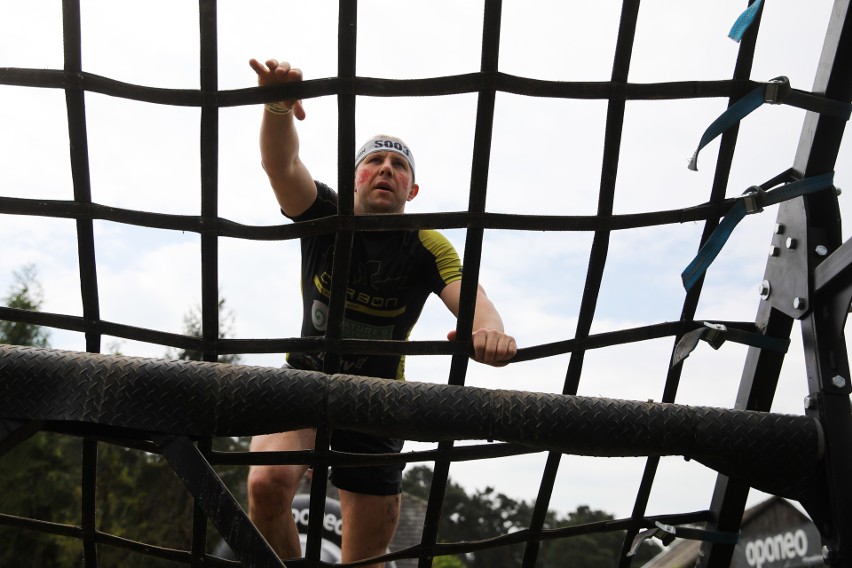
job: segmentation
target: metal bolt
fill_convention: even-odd
[[[760,297],[764,300],[768,299],[771,293],[771,286],[768,280],[764,280],[759,287],[759,291]]]
[[[804,310],[806,306],[806,298],[796,297],[793,301],[793,308],[797,310]]]
[[[815,249],[816,254],[823,257],[827,255],[828,253],[828,249],[826,246],[822,245],[818,245]]]
[[[771,245],[769,249],[769,256],[771,257],[775,257],[779,256],[780,252],[780,248],[774,245]]]
[[[785,225],[784,225],[780,223],[776,223],[775,228],[775,234],[776,234],[780,235],[784,233],[785,229]]]
[[[807,409],[812,409],[816,407],[816,402],[815,398],[809,395],[804,397],[804,407],[807,411]]]
[[[846,380],[843,376],[839,375],[835,375],[832,379],[831,381],[833,385],[837,388],[844,388],[846,385]]]
[[[796,248],[797,244],[798,244],[796,239],[792,237],[788,237],[786,241],[786,248],[791,249],[791,250]]]

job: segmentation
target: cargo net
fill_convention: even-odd
[[[500,72],[499,48],[505,7],[497,0],[484,2],[480,71],[414,80],[359,77],[356,63],[358,3],[346,1],[338,7],[338,75],[275,87],[219,90],[217,79],[217,4],[199,2],[201,90],[163,89],[129,84],[87,72],[82,60],[80,4],[63,2],[64,70],[0,68],[0,85],[64,91],[74,186],[73,201],[0,196],[3,218],[73,219],[76,225],[82,316],[0,307],[0,319],[83,334],[86,353],[0,345],[0,464],[19,443],[41,430],[70,434],[81,440],[80,521],[72,525],[2,513],[0,524],[15,531],[79,538],[86,568],[98,567],[99,552],[113,547],[190,566],[281,566],[213,468],[261,463],[311,463],[314,470],[306,558],[286,565],[319,567],[327,467],[395,462],[433,464],[433,476],[419,542],[382,558],[403,565],[431,566],[436,556],[473,554],[492,547],[522,546],[517,565],[536,567],[543,543],[604,531],[624,534],[617,566],[630,566],[634,548],[643,538],[683,536],[705,542],[702,563],[728,566],[749,487],[799,501],[817,521],[833,551],[845,549],[839,510],[852,508],[830,479],[842,479],[825,456],[835,442],[826,405],[812,404],[802,416],[771,413],[770,407],[795,320],[848,303],[842,257],[821,273],[815,270],[814,245],[824,246],[820,259],[842,248],[837,200],[832,175],[848,113],[849,84],[835,79],[848,68],[848,5],[839,2],[831,18],[814,91],[794,89],[784,77],[759,82],[750,78],[762,13],[761,1],[751,3],[731,32],[740,42],[733,75],[730,80],[630,83],[628,77],[639,18],[639,2],[623,2],[609,81],[575,82],[534,79]],[[522,346],[512,364],[564,356],[567,362],[560,394],[466,386],[474,301],[487,233],[535,233],[591,239],[573,330],[548,342]],[[340,215],[308,223],[255,226],[233,222],[219,210],[220,111],[284,99],[322,100],[336,99]],[[476,97],[468,210],[378,217],[353,216],[351,196],[357,101],[369,98],[428,100],[453,95]],[[464,231],[462,299],[457,341],[374,341],[345,338],[342,332],[351,239],[355,232],[422,228]],[[498,96],[509,94],[530,101],[600,101],[606,105],[596,210],[588,215],[497,213],[486,208]],[[201,215],[162,214],[108,206],[92,201],[85,106],[88,92],[150,104],[200,108]],[[220,243],[224,240],[289,241],[320,232],[336,232],[337,243],[327,336],[323,338],[220,338]],[[189,336],[102,319],[96,254],[96,221],[152,229],[199,234],[201,249],[201,337]],[[694,137],[692,168],[705,145],[718,150],[703,157],[713,172],[708,198],[678,208],[617,214],[614,203],[627,104],[663,105],[711,99],[726,101],[719,118]],[[687,223],[701,228],[695,261],[682,268],[683,299],[679,319],[592,333],[612,238],[617,234]],[[195,498],[187,550],[178,550],[107,533],[98,524],[98,455],[115,446],[162,455]],[[451,463],[501,459],[537,452],[547,456],[542,471],[528,482],[539,487],[528,528],[476,542],[458,542],[438,532]],[[779,216],[755,321],[696,319],[705,273],[741,218],[776,204]],[[564,455],[644,458],[630,516],[569,527],[550,526],[548,512]],[[727,197],[740,122],[765,102],[808,110],[795,162],[738,197]],[[579,396],[585,357],[592,351],[669,339],[671,358],[660,380],[662,392],[634,400]],[[704,341],[717,349],[726,341],[748,347],[736,404],[731,409],[675,404],[686,358]],[[719,472],[712,503],[704,510],[649,515],[647,510],[658,467],[665,456],[683,456]],[[447,379],[433,383],[383,381],[339,373],[341,354],[443,355],[451,359]],[[849,388],[836,379],[848,375],[842,329],[845,314],[838,325],[809,324],[804,331],[810,393]],[[329,426],[387,433],[438,445],[393,456],[332,453],[323,442]],[[211,441],[316,426],[320,434],[317,449],[284,456],[222,451]],[[327,373],[216,363],[221,355],[298,352],[326,352]],[[197,352],[201,361],[171,361],[102,354],[104,336]],[[528,187],[516,189],[519,198],[533,198],[541,185],[531,164]],[[224,539],[238,560],[222,558],[212,548]],[[500,307],[508,322],[521,320],[510,300]],[[576,164],[548,184],[568,187]],[[652,169],[634,187],[666,180]],[[829,350],[832,368],[819,367]],[[156,483],[135,491],[158,491]],[[37,489],[4,487],[5,492]]]

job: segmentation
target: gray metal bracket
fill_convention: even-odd
[[[804,196],[779,205],[779,210],[768,253],[768,259],[763,281],[760,286],[760,298],[770,303],[774,308],[795,319],[800,319],[807,314],[811,306],[812,282],[809,272],[810,256],[815,254],[808,229],[801,214],[801,210],[805,207]]]

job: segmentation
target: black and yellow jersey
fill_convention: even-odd
[[[344,337],[375,340],[406,340],[419,317],[430,293],[439,294],[447,284],[461,279],[462,269],[458,254],[444,235],[434,230],[359,231],[354,235],[351,266],[347,287],[343,332]],[[334,234],[307,236],[301,239],[301,281],[303,301],[302,337],[322,336],[326,330],[335,238]],[[340,371],[344,373],[395,379],[404,379],[404,357],[349,354],[343,356]],[[337,214],[337,194],[325,184],[317,181],[318,197],[307,211],[294,219],[297,223]],[[287,360],[292,367],[321,370],[321,354],[290,353]]]

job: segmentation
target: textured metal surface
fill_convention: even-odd
[[[822,459],[822,434],[817,421],[812,418],[736,410],[454,386],[425,383],[408,383],[345,375],[327,376],[316,372],[196,362],[179,362],[0,345],[0,417],[11,419],[86,422],[145,431],[191,436],[251,435],[325,424],[354,430],[387,433],[413,440],[495,439],[568,453],[602,456],[681,455],[740,472],[766,472],[795,484]]]

